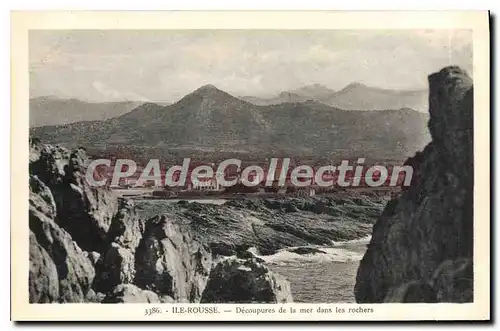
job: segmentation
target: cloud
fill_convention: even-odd
[[[132,101],[150,101],[146,97],[139,95],[133,92],[127,92],[119,91],[115,89],[109,87],[105,84],[99,81],[95,81],[92,83],[92,87],[103,96],[106,100],[113,101],[129,100]]]
[[[319,83],[338,90],[354,80],[373,86],[408,89],[426,87],[428,74],[446,65],[456,64],[472,71],[472,35],[470,31],[448,30],[393,30],[389,31],[367,30],[319,30],[315,31],[285,30],[281,31],[243,30],[217,30],[195,31],[187,30],[131,31],[121,30],[91,31],[46,31],[30,31],[30,89],[33,94],[54,94],[101,101],[122,99],[175,101],[202,85],[210,83],[237,95],[270,95],[309,84]]]

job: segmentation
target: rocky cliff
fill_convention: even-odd
[[[143,238],[137,250],[136,271],[135,282],[143,288],[150,289],[162,295],[171,296],[175,301],[186,302],[199,302],[210,272],[212,261],[211,252],[209,248],[195,239],[192,235],[189,227],[178,221],[170,215],[163,215],[152,218],[148,223]]]
[[[405,162],[415,168],[411,185],[400,197],[389,202],[374,227],[371,241],[358,269],[355,290],[356,301],[367,303],[394,302],[471,302],[473,298],[473,90],[472,79],[459,67],[448,67],[429,76],[430,93],[429,98],[430,114],[429,127],[433,141],[419,154]]]
[[[32,303],[96,302],[109,303],[132,302],[199,302],[210,276],[212,265],[212,253],[209,246],[199,241],[192,233],[192,229],[185,220],[169,212],[146,219],[139,216],[133,201],[116,198],[110,191],[91,187],[84,177],[88,159],[84,150],[79,149],[71,153],[63,148],[30,141],[29,252],[30,257],[29,280],[29,298]],[[278,296],[281,291],[281,282],[266,269],[261,276],[274,280],[267,289]]]

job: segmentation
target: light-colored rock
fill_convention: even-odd
[[[151,291],[143,290],[136,286],[132,284],[118,284],[102,301],[102,303],[160,303],[160,300],[157,294]]]
[[[175,219],[162,215],[153,218],[147,221],[144,236],[136,252],[136,272],[135,283],[142,288],[154,291],[160,295],[170,295],[174,300],[184,302],[199,302],[207,281],[211,266],[212,257],[209,248],[193,238],[189,227]]]
[[[129,249],[121,247],[119,244],[113,242],[107,252],[100,258],[95,267],[96,275],[93,286],[97,291],[106,292],[115,286],[121,284],[133,283],[135,274],[135,261],[133,253]]]
[[[172,297],[168,296],[161,296],[160,298],[160,302],[163,303],[175,303],[175,301]]]
[[[36,141],[30,140],[30,162],[29,166],[30,174],[36,176],[51,189],[62,183],[65,173],[65,167],[67,166],[69,158],[69,151],[63,147],[51,145],[44,145],[38,144]]]
[[[36,176],[30,176],[29,184],[30,186],[30,191],[29,202],[31,207],[37,209],[41,213],[54,220],[56,216],[56,205],[52,193],[48,187]]]
[[[106,295],[100,292],[95,292],[92,288],[87,294],[86,299],[85,297],[85,302],[96,303],[101,303],[106,296]]]
[[[135,206],[132,200],[121,199],[118,204],[118,208],[116,213],[113,217],[107,236],[107,241],[117,243],[121,246],[130,249],[133,253],[141,241],[144,231],[145,221],[139,218],[135,210]]]
[[[29,299],[30,303],[50,303],[58,300],[59,296],[59,281],[56,267],[52,260],[45,250],[38,243],[34,234],[30,230],[30,235],[29,239],[30,243],[29,284]]]
[[[144,230],[144,224],[143,220],[139,219],[135,211],[133,202],[126,200],[119,201],[119,207],[117,212],[114,216],[107,235],[107,241],[110,246],[96,265],[96,276],[94,284],[94,288],[102,292],[107,292],[116,285],[123,284],[133,283],[135,276],[135,251],[141,240]]]
[[[289,282],[282,276],[269,270],[266,266],[255,259],[240,259],[236,257],[230,257],[222,260],[212,269],[209,280],[202,297],[201,303],[289,303],[293,301]]]
[[[42,253],[46,261],[49,256],[57,271],[57,276],[59,284],[59,297],[57,301],[62,302],[83,302],[94,278],[94,270],[90,261],[85,255],[67,232],[59,227],[55,222],[53,218],[53,213],[49,212],[52,207],[49,203],[50,199],[42,198],[38,192],[43,192],[43,195],[50,191],[40,182],[35,180],[30,182],[30,188],[29,211],[29,227],[37,243],[46,253],[46,255]],[[36,284],[39,282],[39,277],[45,277],[38,273],[35,261],[30,260],[31,273],[32,277],[29,283],[35,286],[30,289],[30,295],[34,298],[44,296],[40,294],[35,294],[38,292]],[[37,280],[33,277],[37,275]],[[53,275],[52,271],[48,274]]]
[[[98,252],[92,251],[87,253],[87,256],[91,262],[94,268],[100,258],[100,254]]]

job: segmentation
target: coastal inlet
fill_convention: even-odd
[[[290,283],[294,302],[355,302],[353,288],[359,263],[365,251],[373,225],[384,206],[387,199],[375,196],[362,197],[335,197],[256,199],[219,201],[203,200],[196,201],[162,200],[135,200],[138,213],[146,218],[162,213],[173,214],[191,227],[197,239],[209,245],[215,257],[220,256],[240,255],[251,253],[264,261],[269,269],[283,275]]]

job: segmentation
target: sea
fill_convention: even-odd
[[[301,255],[290,252],[289,248],[280,250],[276,254],[267,256],[259,256],[266,261],[266,263],[271,270],[284,276],[290,283],[293,298],[294,302],[315,303],[355,303],[354,288],[358,266],[367,248],[370,238],[364,238],[356,240],[338,243],[331,247],[315,247],[327,253],[325,254],[320,253]]]

